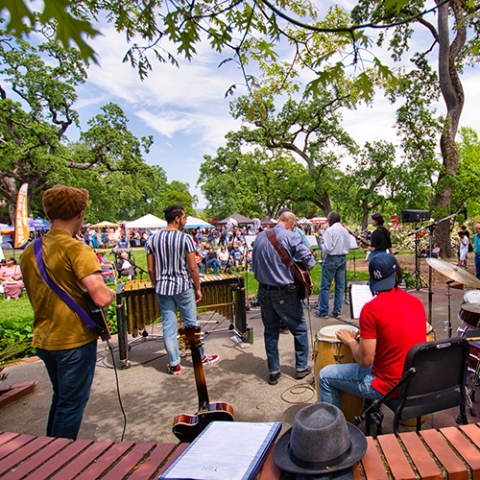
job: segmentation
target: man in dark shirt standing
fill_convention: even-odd
[[[261,308],[262,321],[264,325],[264,337],[269,373],[269,384],[276,385],[281,374],[278,347],[281,318],[285,321],[294,338],[295,346],[296,371],[295,378],[300,379],[305,377],[311,372],[311,368],[308,364],[308,334],[302,304],[297,293],[297,288],[294,283],[294,272],[284,264],[264,231],[257,236],[252,253],[252,266],[255,278],[259,283],[258,298]],[[297,221],[296,216],[290,212],[285,212],[280,217],[274,231],[278,242],[285,252],[292,260],[302,262],[307,269],[311,270],[315,264],[314,258],[307,247],[302,242],[299,235],[293,232]]]

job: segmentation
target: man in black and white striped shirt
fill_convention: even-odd
[[[182,205],[171,205],[164,210],[166,220],[168,224],[165,230],[152,235],[147,244],[147,260],[149,276],[155,288],[162,314],[164,342],[169,359],[168,372],[174,375],[180,374],[181,370],[177,333],[177,306],[180,311],[184,325],[198,325],[196,303],[202,300],[202,294],[200,284],[199,273],[195,258],[195,244],[191,236],[183,232],[186,221],[184,209]],[[208,365],[218,361],[218,355],[205,355],[202,347],[201,352],[203,365]]]

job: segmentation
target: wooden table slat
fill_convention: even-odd
[[[77,480],[90,480],[99,478],[108,470],[128,451],[134,446],[134,442],[123,442],[114,445],[104,453],[93,463],[77,477]]]
[[[383,453],[392,472],[393,477],[405,480],[416,480],[415,473],[411,467],[401,447],[397,438],[394,434],[388,434],[377,437],[377,439],[382,449]]]
[[[17,480],[22,478],[36,469],[46,461],[65,448],[72,440],[60,438],[61,439],[55,439],[39,450],[26,461],[21,463],[4,475],[1,479],[8,480]]]
[[[476,424],[460,425],[459,428],[463,431],[465,435],[469,437],[470,441],[472,441],[479,449],[480,447],[480,424]]]
[[[6,443],[19,436],[19,434],[10,432],[4,433],[5,432],[1,432],[0,435],[0,446],[1,446]]]
[[[381,458],[380,454],[377,449],[374,439],[371,437],[367,437],[367,451],[361,462],[363,466],[366,477],[369,480],[388,480],[387,470]]]
[[[128,478],[131,480],[143,480],[150,479],[155,472],[158,472],[168,456],[175,448],[177,444],[170,443],[166,444],[161,444],[157,445],[155,449],[151,452],[147,460],[140,465]]]
[[[165,471],[178,457],[178,456],[190,445],[186,443],[182,443],[178,445],[178,446],[172,453],[165,464],[161,468],[158,473],[161,473]]]
[[[71,462],[58,472],[51,480],[68,480],[72,479],[93,462],[104,452],[111,447],[115,443],[112,441],[99,441],[101,442],[96,442],[91,445],[83,452]]]
[[[17,465],[21,462],[30,457],[35,453],[50,443],[54,441],[54,439],[49,437],[36,437],[21,448],[12,453],[6,458],[2,462],[0,466],[0,476]]]
[[[101,478],[104,480],[117,480],[125,478],[130,471],[155,447],[155,443],[142,443],[134,446],[134,448],[129,452],[128,456],[123,457],[104,477]]]
[[[36,437],[29,435],[19,435],[4,445],[0,446],[0,461],[12,453],[15,452],[23,446],[34,440]]]
[[[51,476],[67,464],[81,452],[94,442],[91,440],[78,440],[67,445],[61,453],[52,457],[45,463],[26,477],[26,480],[43,480]]]
[[[460,430],[454,427],[449,427],[440,429],[441,432],[461,455],[464,460],[472,470],[473,480],[480,480],[480,451],[462,434]]]
[[[449,480],[468,480],[468,470],[465,464],[460,460],[447,443],[441,434],[436,430],[424,430],[420,431],[420,434],[428,446],[432,451],[445,470],[447,471]]]
[[[414,432],[410,432],[406,433],[401,433],[400,436],[402,442],[420,475],[423,480],[442,480],[443,476],[441,471],[423,443],[418,435]]]
[[[261,474],[260,480],[276,480],[280,478],[281,471],[274,462],[273,457],[273,449],[274,445],[273,444],[266,456]]]

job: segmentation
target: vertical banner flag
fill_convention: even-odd
[[[18,248],[24,245],[28,241],[29,237],[28,215],[27,212],[27,196],[28,184],[24,183],[21,187],[18,193],[16,206],[15,227],[15,231],[14,248]]]

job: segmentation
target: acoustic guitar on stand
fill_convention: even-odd
[[[207,390],[206,381],[200,350],[202,345],[201,336],[201,330],[199,326],[185,326],[178,331],[191,351],[195,377],[199,401],[199,410],[195,415],[183,414],[179,415],[174,418],[172,431],[177,438],[182,442],[191,442],[201,433],[210,422],[215,421],[233,421],[234,410],[232,406],[224,402],[214,402],[210,403]]]

